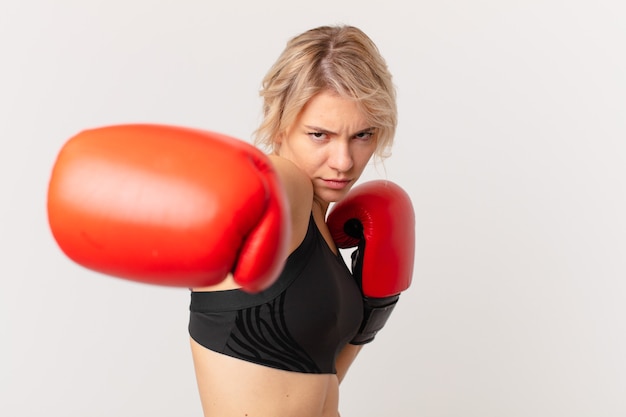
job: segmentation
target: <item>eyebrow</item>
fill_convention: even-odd
[[[337,133],[323,128],[310,125],[304,125],[305,129],[311,130],[322,133],[332,135],[337,135]],[[355,132],[350,135],[351,136],[357,135],[363,133],[373,133],[376,129],[377,128],[374,126],[362,129]]]

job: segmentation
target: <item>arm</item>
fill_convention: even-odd
[[[338,356],[336,362],[337,378],[338,376],[339,383],[341,383],[346,375],[349,368],[362,348],[362,345],[358,345],[348,344],[342,350]]]
[[[288,253],[291,231],[285,192],[267,156],[249,144],[218,133],[173,126],[131,124],[109,126],[82,131],[66,142],[55,161],[48,188],[48,219],[51,230],[61,249],[78,264],[102,273],[147,283],[188,287],[203,287],[219,284],[231,273],[236,283],[245,289],[253,292],[269,287],[278,276]]]
[[[357,334],[350,344],[360,345],[372,342],[378,331],[382,329],[397,303],[400,293],[409,287],[412,278],[414,257],[414,233],[415,223],[413,207],[408,195],[402,188],[388,181],[371,181],[352,189],[348,195],[334,206],[329,214],[327,222],[334,240],[339,248],[357,247],[352,256],[352,272],[363,294],[363,321]]]
[[[305,173],[292,162],[284,158],[274,155],[269,155],[269,159],[275,170],[287,197],[287,204],[290,214],[292,235],[290,245],[289,253],[296,249],[303,240],[307,230],[312,207],[313,195],[313,186],[311,181]]]

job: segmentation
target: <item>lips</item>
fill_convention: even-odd
[[[351,182],[351,180],[343,179],[323,179],[324,184],[329,188],[337,190],[340,190],[346,188]]]

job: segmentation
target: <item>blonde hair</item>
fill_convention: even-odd
[[[322,91],[329,90],[341,95],[355,100],[377,132],[377,146],[376,155],[383,158],[389,155],[397,123],[396,93],[387,65],[373,41],[361,30],[352,26],[322,26],[305,32],[289,40],[284,50],[263,80],[260,95],[263,100],[263,119],[255,134],[255,143],[274,151],[275,138],[284,133],[296,119],[302,109],[311,98]]]

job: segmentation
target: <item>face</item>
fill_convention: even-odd
[[[359,178],[376,149],[376,129],[369,124],[365,116],[354,101],[339,96],[329,91],[324,91],[312,98],[303,109],[294,123],[277,142],[277,154],[293,162],[308,175],[313,184],[315,199],[326,207],[329,203],[341,199]]]

